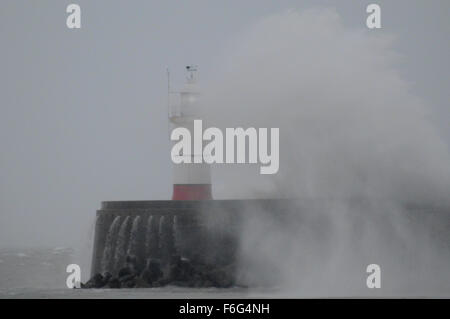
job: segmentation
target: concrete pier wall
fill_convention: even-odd
[[[104,201],[97,213],[91,275],[107,271],[113,273],[118,271],[104,266],[117,264],[117,258],[122,259],[131,254],[137,254],[139,263],[144,264],[146,259],[153,258],[164,260],[175,254],[190,260],[199,260],[207,264],[222,265],[233,264],[238,254],[240,236],[243,232],[242,227],[255,214],[270,217],[262,220],[282,226],[277,229],[292,229],[301,227],[301,223],[308,223],[308,227],[319,237],[321,244],[317,247],[325,252],[332,239],[332,222],[333,201],[310,200],[265,199],[267,200],[216,200],[194,201]],[[405,227],[418,230],[425,229],[437,238],[436,242],[446,251],[450,251],[450,208],[441,208],[421,207],[417,205],[411,205],[401,210],[401,214],[407,214],[401,219]],[[361,225],[373,225],[381,229],[386,229],[384,238],[397,238],[389,233],[391,217],[380,214],[365,214],[368,203],[355,201],[351,210],[345,214],[346,222],[351,221],[352,227],[357,228]],[[116,225],[114,243],[108,242],[108,233],[112,231],[113,221],[119,216],[121,225]],[[127,225],[123,224],[127,218]],[[402,243],[397,243],[400,248]],[[297,215],[293,219],[292,214]],[[118,251],[119,247],[124,251]]]
[[[153,222],[160,224],[152,231],[157,233],[144,235],[140,238],[152,238],[158,243],[150,242],[144,243],[152,256],[144,256],[155,258],[166,258],[172,253],[177,253],[183,257],[191,259],[200,259],[205,262],[217,264],[232,262],[236,252],[236,244],[239,225],[243,213],[251,207],[256,210],[259,206],[269,210],[277,211],[285,204],[285,200],[208,200],[204,201],[103,201],[101,207],[97,212],[93,254],[92,258],[91,275],[102,271],[102,260],[104,256],[107,235],[113,221],[118,216],[124,218],[128,216],[133,220],[139,216],[143,231],[148,233],[149,219],[152,215]]]

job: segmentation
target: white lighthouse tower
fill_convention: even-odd
[[[203,163],[195,163],[194,158],[204,156],[201,154],[195,154],[193,150],[193,154],[181,154],[178,156],[187,157],[191,157],[191,163],[187,163],[173,164],[173,191],[172,200],[205,200],[212,199],[211,177],[209,164]],[[194,120],[200,119],[196,110],[198,105],[198,101],[200,94],[196,83],[195,74],[197,70],[196,66],[186,66],[187,76],[187,80],[183,88],[178,92],[170,91],[170,84],[169,87],[169,116],[170,130],[179,127],[187,128],[191,134],[191,139],[194,135]]]

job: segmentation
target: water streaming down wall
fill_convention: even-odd
[[[135,216],[132,221],[130,216],[126,216],[122,220],[121,216],[116,216],[110,226],[107,233],[101,261],[101,273],[109,272],[113,274],[117,274],[121,267],[125,264],[127,255],[137,258],[138,265],[142,266],[145,253],[143,247],[145,244],[146,237],[144,232],[147,228],[142,222],[141,216]]]
[[[263,230],[262,236],[272,236],[271,231],[278,228],[286,232],[295,232],[302,230],[305,241],[296,244],[304,245],[303,250],[313,252],[318,256],[306,258],[313,263],[326,258],[333,246],[333,219],[329,213],[334,204],[324,201],[272,200],[162,201],[139,201],[103,202],[97,216],[91,274],[110,272],[114,277],[125,264],[127,257],[135,258],[138,267],[145,265],[149,258],[157,259],[163,263],[174,254],[189,260],[226,267],[249,257],[248,265],[256,264],[260,270],[264,263],[259,257],[269,254],[277,254],[273,251],[253,253],[247,249],[260,249],[261,244],[247,246],[243,251],[240,241],[248,228],[249,223],[260,223],[259,227]],[[413,262],[418,251],[406,252],[402,241],[396,233],[390,220],[398,218],[384,214],[367,215],[367,204],[358,203],[351,209],[352,213],[340,216],[351,229],[356,231],[373,227],[380,229],[379,237],[373,237],[374,242],[383,243],[378,251],[371,253],[370,263],[373,258],[383,261],[385,265],[392,263],[390,269],[394,269],[396,261],[407,258]],[[404,215],[395,226],[407,228],[419,234],[426,230],[430,230],[438,245],[442,246],[443,252],[450,252],[450,217],[450,209],[416,208],[412,207],[401,211]],[[293,243],[288,235],[280,239],[286,241],[284,246],[287,250]],[[426,242],[418,236],[413,247],[420,247]],[[366,248],[359,240],[354,241],[358,249]],[[388,252],[397,251],[395,259]],[[399,271],[394,277],[400,276],[404,272]],[[249,216],[259,216],[256,220]],[[286,261],[279,260],[280,265]],[[243,252],[248,255],[242,257]]]
[[[145,242],[146,254],[149,258],[155,258],[159,257],[159,222],[160,216],[149,215],[147,223]]]
[[[109,272],[115,275],[125,265],[127,257],[134,257],[139,266],[144,266],[148,258],[159,259],[163,262],[168,261],[171,256],[176,255],[193,260],[199,260],[203,262],[216,263],[216,256],[220,255],[222,259],[229,263],[233,262],[236,245],[234,241],[234,227],[230,221],[236,219],[238,211],[242,211],[234,201],[129,201],[125,202],[102,202],[102,208],[97,213],[97,218],[91,274]],[[213,220],[212,216],[221,217]],[[222,220],[218,224],[217,220]]]
[[[136,258],[137,267],[142,268],[145,263],[144,257],[145,253],[145,226],[142,220],[141,216],[136,216],[133,221],[131,229],[128,248],[127,252],[127,256],[132,256]]]
[[[127,250],[130,234],[130,216],[126,216],[120,227],[117,237],[116,245],[114,255],[114,264],[113,268],[109,270],[113,274],[117,273],[120,269],[125,263]]]
[[[116,216],[111,224],[108,231],[101,261],[101,265],[102,273],[106,272],[112,269],[116,244],[117,237],[121,223],[121,216]]]

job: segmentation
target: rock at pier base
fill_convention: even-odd
[[[133,263],[134,258],[127,256],[127,264],[118,271],[117,277],[113,277],[110,273],[96,274],[85,284],[82,284],[82,288],[142,288],[161,287],[169,285],[184,287],[194,287],[198,288],[207,287],[228,288],[234,285],[234,268],[232,265],[224,266],[214,266],[191,261],[178,255],[172,255],[166,264],[162,264],[159,259],[148,258],[145,267],[141,272]]]

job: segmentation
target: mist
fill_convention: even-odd
[[[365,295],[382,294],[405,295],[425,294],[438,295],[449,292],[449,251],[445,244],[445,228],[437,229],[434,220],[423,211],[414,221],[405,207],[412,205],[419,207],[440,207],[449,205],[450,175],[450,158],[448,148],[431,121],[430,106],[413,94],[409,84],[399,74],[396,67],[403,57],[393,49],[396,35],[379,35],[363,29],[345,27],[338,13],[332,9],[321,8],[302,11],[290,10],[261,19],[232,40],[217,61],[218,69],[203,85],[202,116],[211,127],[280,127],[280,171],[273,176],[260,175],[257,165],[215,165],[213,172],[215,198],[292,198],[301,199],[287,208],[287,217],[266,212],[264,207],[248,209],[248,218],[242,233],[241,254],[242,281],[255,285],[269,283],[290,294],[305,296]],[[367,290],[365,267],[371,263],[379,263],[384,274],[382,292]]]
[[[383,29],[370,31],[365,28],[366,2],[318,0],[296,1],[236,1],[216,2],[199,0],[164,2],[142,1],[76,1],[83,9],[82,30],[68,30],[65,23],[67,3],[44,0],[37,2],[15,0],[1,2],[0,103],[0,144],[2,148],[0,163],[0,248],[21,250],[27,247],[73,247],[76,253],[70,261],[82,265],[83,276],[89,276],[96,209],[101,201],[114,200],[170,199],[172,189],[170,147],[167,134],[166,67],[171,69],[174,89],[182,84],[181,69],[188,64],[198,64],[203,93],[205,126],[280,127],[280,170],[275,176],[259,175],[259,165],[217,165],[212,169],[214,198],[325,198],[324,203],[335,202],[330,209],[318,209],[307,201],[289,208],[288,218],[276,224],[263,206],[259,211],[249,207],[249,217],[242,239],[242,255],[249,255],[241,264],[259,276],[242,275],[242,281],[262,283],[261,277],[267,276],[277,285],[301,295],[327,295],[326,287],[334,283],[333,278],[356,278],[352,292],[363,284],[367,262],[380,262],[384,279],[387,269],[378,258],[363,257],[361,252],[348,253],[350,242],[387,254],[382,260],[395,262],[396,249],[386,250],[383,242],[377,242],[383,229],[399,242],[404,242],[405,260],[412,254],[424,261],[419,268],[445,275],[440,284],[449,287],[448,272],[440,271],[441,266],[448,268],[447,239],[434,241],[436,229],[445,229],[446,225],[414,227],[404,223],[402,203],[412,201],[426,205],[447,205],[449,165],[448,51],[448,1],[377,1],[383,7]],[[341,216],[351,213],[375,218],[382,212],[385,222],[353,226],[353,220]],[[33,267],[16,274],[38,280],[37,270]],[[355,199],[371,203],[362,215],[353,203]],[[350,292],[350,287],[336,286],[334,292]],[[321,4],[337,8],[304,10]],[[57,281],[62,287],[65,283],[65,267],[61,267],[64,277]],[[1,273],[8,285],[13,285],[2,268]],[[438,293],[438,283],[432,283],[431,292]],[[447,147],[439,137],[444,134]],[[401,266],[412,267],[406,260]],[[387,286],[382,278],[383,292]]]

